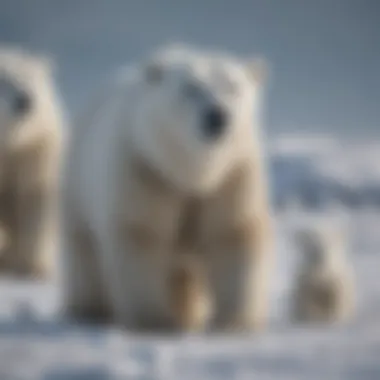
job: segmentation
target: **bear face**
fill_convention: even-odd
[[[49,62],[44,57],[36,57],[15,49],[9,48],[0,48],[0,134],[2,142],[8,146],[16,145],[32,133],[34,128],[38,128],[38,123],[35,122],[40,116],[46,113],[46,104],[50,103],[50,91],[51,85],[50,81],[51,67]]]
[[[201,193],[213,190],[234,166],[252,147],[251,140],[255,138],[254,129],[258,115],[262,88],[262,67],[259,62],[249,63],[242,62],[233,57],[217,52],[205,52],[188,47],[170,46],[154,54],[143,67],[141,73],[141,101],[137,101],[135,126],[137,144],[142,150],[151,165],[155,165],[169,180],[182,191]]]

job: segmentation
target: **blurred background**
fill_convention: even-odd
[[[380,0],[150,0],[0,0],[0,43],[18,45],[53,56],[58,65],[57,80],[70,118],[84,105],[87,97],[98,85],[109,70],[138,59],[152,49],[168,42],[184,42],[231,51],[243,57],[262,55],[271,63],[272,73],[265,108],[265,132],[268,138],[269,165],[276,222],[278,255],[273,302],[274,327],[267,335],[251,340],[226,339],[220,342],[196,340],[169,342],[147,342],[113,331],[79,331],[56,325],[54,319],[25,323],[25,310],[33,310],[34,315],[51,315],[56,297],[56,289],[39,284],[0,283],[0,380],[27,379],[65,380],[108,379],[251,379],[253,372],[262,379],[348,379],[372,380],[380,378],[379,354],[380,289],[378,270],[380,263],[380,106]],[[304,331],[276,328],[282,322],[296,254],[289,238],[289,227],[320,216],[322,221],[340,220],[347,228],[352,258],[358,278],[359,314],[352,326],[343,330]]]
[[[378,138],[380,134],[380,74],[380,3],[376,0],[269,0],[237,0],[231,1],[209,0],[178,1],[174,0],[150,1],[130,0],[0,0],[0,42],[20,45],[52,56],[58,64],[57,80],[70,116],[82,107],[91,91],[95,89],[109,70],[138,59],[152,49],[167,42],[180,41],[229,50],[242,56],[263,55],[271,63],[272,77],[268,89],[265,113],[265,131],[270,140],[269,150],[274,159],[269,162],[274,183],[273,194],[275,206],[283,207],[291,199],[312,208],[336,198],[353,208],[364,203],[380,205],[379,167],[374,178],[374,168],[365,168],[370,163],[376,165],[378,145],[372,146],[371,160],[363,162],[363,155],[368,156],[368,142]],[[326,154],[332,138],[339,139],[339,146],[346,142],[341,158],[328,156],[334,167],[323,165],[323,173],[305,158],[313,148],[313,154]],[[279,152],[278,145],[292,146],[290,157]],[[366,177],[358,183],[357,176]],[[348,142],[357,144],[354,150]],[[304,151],[305,143],[310,149]]]
[[[137,0],[0,0],[0,38],[2,42],[15,43],[52,54],[60,65],[59,81],[69,109],[76,109],[106,70],[138,58],[157,45],[172,41],[182,41],[231,50],[242,55],[262,54],[272,63],[274,74],[269,99],[267,129],[270,134],[299,131],[328,132],[334,131],[343,135],[352,134],[359,136],[380,134],[380,108],[378,104],[380,96],[380,25],[379,21],[380,3],[376,0],[236,0],[232,1],[208,0],[179,1],[175,0],[145,1]]]

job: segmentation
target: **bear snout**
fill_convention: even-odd
[[[202,116],[202,131],[203,135],[208,141],[212,141],[217,139],[221,137],[225,133],[228,122],[228,115],[225,109],[219,106],[215,106],[208,107],[204,112]]]

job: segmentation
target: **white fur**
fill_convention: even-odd
[[[17,48],[2,46],[0,50],[0,154],[1,158],[0,173],[1,200],[0,205],[0,217],[8,236],[5,236],[6,252],[2,255],[0,267],[4,270],[38,276],[52,276],[58,244],[58,196],[61,156],[64,145],[64,119],[60,100],[54,83],[52,63],[45,57],[32,54]],[[23,94],[31,100],[31,106],[22,114],[14,106],[16,101]]]
[[[297,321],[306,322],[342,322],[347,320],[352,317],[354,309],[354,287],[353,270],[346,254],[346,246],[342,232],[336,231],[330,227],[317,227],[305,229],[297,232],[297,239],[302,256],[297,276],[292,300],[293,304],[293,316]],[[325,289],[324,291],[331,295],[331,301],[325,305],[318,303],[318,293],[321,289]]]
[[[260,82],[251,76],[250,68],[231,57],[187,48],[170,47],[153,54],[147,61],[120,72],[110,80],[103,91],[97,95],[89,109],[78,119],[67,164],[65,197],[66,221],[65,280],[66,307],[83,307],[101,296],[88,284],[93,275],[95,261],[99,275],[92,285],[106,290],[106,297],[115,319],[127,326],[134,326],[136,311],[149,305],[149,312],[165,314],[167,306],[162,284],[163,278],[162,273],[170,267],[170,252],[159,247],[147,257],[135,252],[131,244],[122,245],[115,229],[118,207],[115,203],[119,198],[121,175],[132,179],[131,167],[120,159],[120,155],[140,155],[180,192],[197,196],[212,192],[225,178],[234,165],[252,154],[259,115],[255,105],[259,103]],[[227,108],[231,116],[228,132],[221,140],[214,144],[205,143],[199,134],[197,116],[201,111],[200,107],[214,101],[220,102]],[[66,229],[77,224],[91,235],[96,246],[96,258],[92,255],[79,257],[70,246],[72,240]],[[135,222],[137,218],[150,218],[135,212],[139,206],[131,179],[126,189],[124,211],[127,210],[127,220]],[[162,233],[167,234],[175,227],[177,219],[175,206],[167,206],[165,219],[159,221]],[[204,91],[198,107],[193,99],[188,99],[184,89],[195,80]],[[151,207],[165,207],[165,205],[155,205]]]

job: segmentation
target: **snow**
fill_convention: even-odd
[[[380,379],[380,277],[378,273],[380,266],[380,235],[377,230],[380,225],[380,214],[370,208],[351,210],[336,206],[326,210],[309,212],[295,206],[276,213],[276,261],[271,298],[271,317],[267,330],[255,335],[240,335],[146,336],[140,336],[113,328],[68,325],[58,319],[59,289],[56,285],[14,280],[3,276],[0,280],[0,380],[81,380],[126,379],[200,380],[224,379],[251,380],[296,379],[319,380],[324,379],[373,380]],[[293,325],[287,319],[287,300],[298,255],[292,240],[292,232],[297,226],[314,221],[325,223],[340,223],[346,230],[350,245],[350,258],[354,264],[357,287],[358,308],[354,318],[348,325],[304,327]]]

